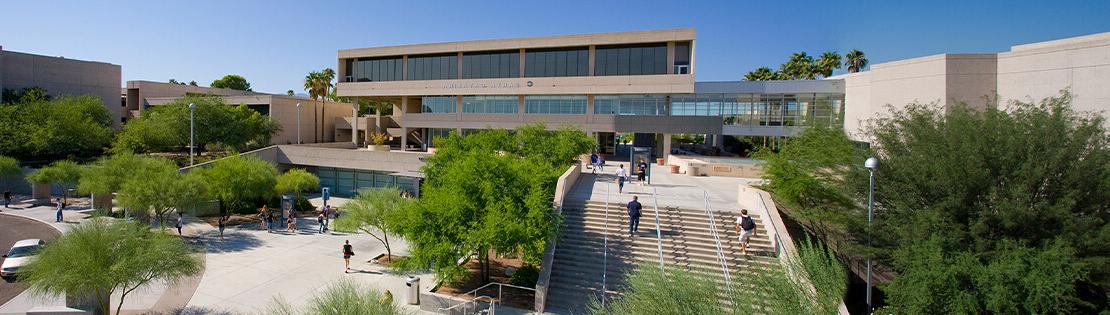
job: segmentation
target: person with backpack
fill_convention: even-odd
[[[319,225],[318,231],[320,235],[325,233],[326,222],[325,218],[326,208],[317,216],[317,220]]]
[[[345,274],[351,269],[349,268],[350,262],[350,257],[356,255],[353,251],[353,246],[349,242],[349,240],[346,240],[344,245],[342,245],[342,251],[345,262]]]
[[[590,166],[592,170],[592,174],[596,174],[596,170],[597,172],[599,158],[596,152],[592,152],[590,158]]]
[[[63,210],[65,207],[65,205],[61,198],[57,198],[59,199],[56,199],[57,208],[56,217],[56,223],[62,222],[64,221],[63,214]]]
[[[748,214],[747,209],[741,209],[741,216],[737,217],[736,224],[736,229],[741,247],[741,250],[744,255],[747,255],[747,250],[749,242],[751,236],[755,234],[757,227],[754,220]]]
[[[627,204],[627,208],[629,217],[629,229],[630,237],[635,235],[638,230],[638,226],[640,218],[642,214],[642,205],[638,201],[638,197],[633,195],[633,199]]]
[[[643,159],[640,159],[640,160],[637,166],[637,174],[638,178],[637,179],[640,184],[640,185],[644,185],[646,181],[646,173],[649,166]]]

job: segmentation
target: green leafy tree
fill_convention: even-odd
[[[298,200],[303,192],[317,190],[320,186],[320,181],[317,176],[303,169],[294,168],[277,177],[275,190],[278,194],[295,193]]]
[[[785,79],[793,80],[804,79],[815,79],[817,74],[815,70],[815,63],[813,57],[804,52],[793,53],[787,62],[781,65],[779,71]]]
[[[142,116],[128,121],[114,143],[112,150],[116,152],[159,152],[187,148],[190,133],[189,124],[190,111],[187,104],[196,104],[194,142],[198,147],[206,148],[211,144],[222,144],[236,150],[247,150],[268,145],[273,134],[281,129],[279,124],[242,104],[235,106],[228,105],[220,97],[196,96],[189,96],[165,105],[153,107],[144,111]]]
[[[235,156],[215,161],[210,168],[199,170],[209,189],[210,195],[220,200],[225,206],[235,210],[247,209],[252,203],[263,201],[271,195],[277,182],[277,169],[273,164],[254,157],[242,156]]]
[[[251,91],[251,86],[249,82],[242,76],[234,74],[226,75],[220,79],[214,80],[210,85],[210,87],[217,88],[222,88],[238,90],[245,91]]]
[[[293,96],[295,95],[294,90],[290,89],[291,90],[288,90],[286,94],[288,95],[286,96]]]
[[[328,98],[328,94],[334,84],[332,82],[335,78],[336,74],[335,71],[329,68],[326,68],[320,71],[312,71],[305,77],[304,88],[309,94],[310,98],[321,103]],[[315,140],[319,141],[319,137]]]
[[[78,192],[85,194],[93,194],[99,196],[108,195],[119,192],[124,183],[134,181],[145,181],[150,174],[162,174],[176,172],[177,168],[172,161],[167,159],[137,155],[129,153],[123,153],[102,158],[83,169],[77,185]]]
[[[388,236],[397,234],[394,228],[394,220],[408,205],[408,200],[400,196],[400,190],[396,188],[374,188],[360,191],[356,197],[345,204],[344,209],[344,215],[335,221],[337,228],[350,231],[361,231],[371,236],[382,243],[387,251],[387,261],[391,261],[391,248]]]
[[[762,81],[777,80],[782,75],[767,67],[761,67],[757,69],[749,72],[745,74],[744,79],[748,81]]]
[[[22,173],[22,169],[18,160],[14,158],[0,155],[0,176],[6,176],[17,175]]]
[[[57,186],[63,190],[63,200],[68,200],[65,192],[75,187],[81,177],[82,169],[77,163],[71,160],[59,160],[28,175],[27,180],[34,183],[50,183]]]
[[[854,49],[847,53],[844,57],[845,60],[844,65],[846,66],[849,73],[855,73],[863,70],[867,65],[869,61],[868,60],[863,52],[855,49]]]
[[[527,125],[519,128],[513,133],[503,130],[488,130],[465,136],[454,134],[437,140],[437,150],[423,169],[427,179],[422,186],[422,198],[397,219],[395,228],[410,244],[411,263],[435,267],[439,278],[455,281],[466,277],[462,269],[453,263],[458,259],[473,254],[478,256],[483,281],[489,282],[489,253],[520,254],[527,263],[539,263],[546,240],[554,233],[560,219],[554,213],[551,203],[556,179],[575,158],[589,152],[593,144],[583,132],[572,129],[547,130],[541,125]]]
[[[99,154],[111,141],[113,133],[112,121],[106,108],[99,97],[91,96],[67,96],[46,100],[37,100],[9,105],[0,105],[0,154],[21,158],[48,159],[71,156],[87,156]]]
[[[21,269],[20,280],[30,284],[31,291],[45,295],[78,296],[91,295],[98,303],[98,313],[110,314],[112,294],[121,294],[115,310],[118,315],[126,297],[137,289],[155,281],[171,283],[203,272],[202,258],[194,254],[199,251],[176,237],[151,231],[143,225],[103,219],[92,219],[87,222],[72,227],[69,231],[45,246],[32,262]]]
[[[202,202],[206,201],[206,184],[199,174],[193,173],[179,173],[175,168],[163,169],[150,168],[136,175],[136,179],[125,181],[120,185],[118,196],[118,203],[123,207],[152,215],[158,222],[160,228],[164,228],[164,220],[166,215],[175,210],[181,213],[195,210]]]
[[[267,314],[284,315],[341,315],[352,314],[375,315],[398,315],[407,313],[392,303],[392,294],[379,291],[346,279],[342,279],[334,283],[329,284],[325,289],[313,296],[304,309],[298,310],[287,302],[277,299],[267,309]]]

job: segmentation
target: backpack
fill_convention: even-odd
[[[741,222],[741,228],[746,231],[750,231],[755,229],[756,227],[754,220],[750,217],[744,216],[746,217],[742,217]]]

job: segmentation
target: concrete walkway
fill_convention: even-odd
[[[651,165],[652,176],[649,184],[636,183],[634,174],[626,181],[623,193],[619,193],[615,174],[619,165],[623,165],[627,171],[630,166],[624,162],[609,162],[602,171],[598,171],[592,176],[593,170],[584,167],[582,176],[566,199],[581,199],[599,201],[604,201],[608,190],[609,202],[622,203],[630,201],[633,196],[637,196],[646,209],[654,205],[653,193],[657,194],[659,207],[672,206],[693,209],[705,209],[704,195],[708,193],[712,210],[738,212],[739,184],[758,183],[759,179],[724,177],[689,176],[685,174],[671,174],[668,166]]]

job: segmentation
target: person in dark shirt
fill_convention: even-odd
[[[638,197],[633,195],[633,200],[628,203],[627,206],[629,218],[629,223],[630,225],[629,230],[630,236],[634,236],[638,229],[639,220],[641,216],[642,205],[638,201]]]
[[[638,163],[637,168],[637,178],[638,182],[642,185],[645,184],[646,177],[646,173],[649,166],[642,158]]]
[[[350,256],[354,256],[353,247],[354,246],[350,245],[349,240],[346,240],[344,245],[342,247],[343,257],[345,261],[345,273],[347,273],[350,269],[349,264],[350,266]]]

